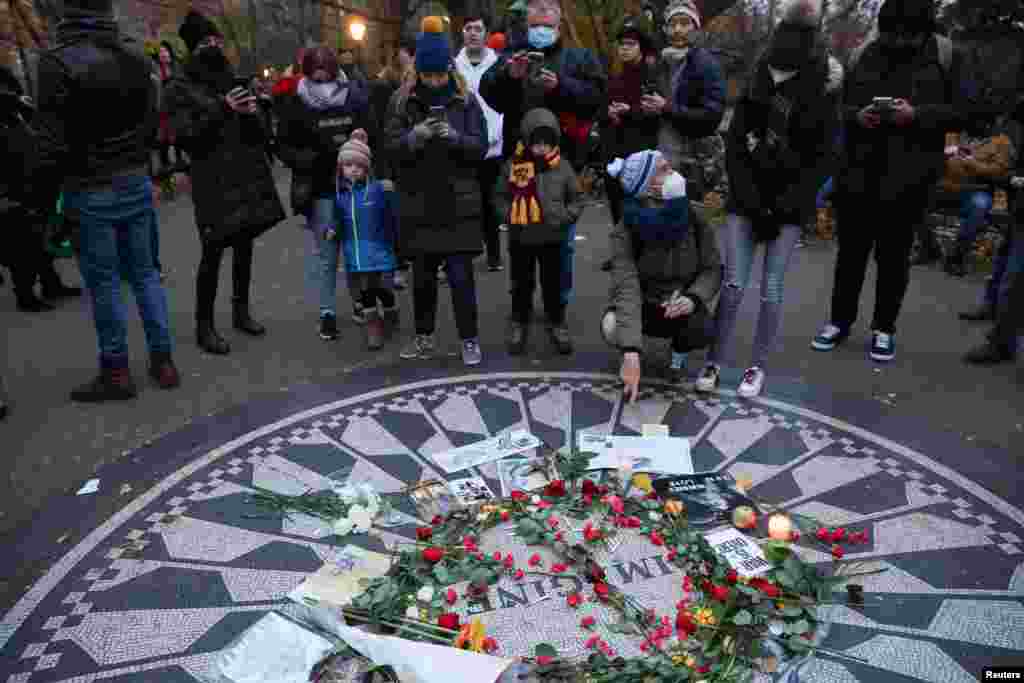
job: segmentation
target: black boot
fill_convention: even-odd
[[[963,359],[965,363],[977,365],[992,365],[1014,360],[1016,355],[1014,349],[1003,346],[990,339],[979,346],[972,349],[965,355]]]
[[[34,293],[28,294],[17,294],[17,310],[23,312],[34,313],[54,311],[55,307],[51,304],[43,300],[36,297]]]
[[[528,338],[528,326],[518,321],[510,321],[507,336],[507,348],[510,355],[519,356],[525,352]]]
[[[971,309],[958,313],[958,319],[967,321],[976,322],[994,321],[996,316],[994,307],[986,302]]]
[[[959,241],[947,258],[944,267],[946,273],[954,277],[964,277],[967,273],[967,260],[969,255],[970,245]]]
[[[233,299],[233,326],[234,328],[252,336],[263,336],[266,332],[266,328],[251,318],[249,308],[248,302],[238,299]]]
[[[225,355],[230,353],[230,347],[227,341],[220,336],[215,329],[212,321],[197,321],[197,342],[198,346],[209,353],[217,355]]]
[[[40,274],[42,297],[48,300],[55,300],[72,297],[78,297],[82,295],[82,289],[77,287],[66,286],[62,281],[51,259],[42,266]]]
[[[102,368],[97,377],[90,382],[76,388],[71,392],[70,397],[72,401],[87,403],[94,403],[112,401],[129,400],[137,397],[137,390],[128,368]]]

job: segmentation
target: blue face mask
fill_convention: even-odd
[[[686,196],[666,201],[659,206],[645,206],[643,202],[635,197],[626,197],[623,207],[623,221],[626,227],[630,229],[634,240],[640,243],[676,243],[685,238],[688,232],[689,205]]]
[[[552,46],[558,40],[558,34],[555,28],[548,26],[533,26],[528,29],[528,41],[531,46],[537,49],[542,50]]]

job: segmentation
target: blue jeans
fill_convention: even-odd
[[[339,263],[339,253],[341,244],[339,240],[326,240],[325,236],[328,229],[336,225],[334,200],[330,198],[314,200],[311,212],[306,215],[308,228],[311,236],[311,250],[307,271],[309,285],[322,316],[326,314],[336,315],[337,301],[336,291],[337,287],[337,274]],[[347,280],[350,291],[353,290],[352,274],[346,271]]]
[[[1024,244],[1020,244],[1022,240],[1014,238],[1014,232],[1012,228],[1004,240],[994,260],[992,276],[986,287],[984,295],[984,302],[988,305],[995,307],[1006,302],[1011,284],[1024,270]]]
[[[154,268],[158,271],[162,271],[163,269],[160,259],[159,222],[155,209],[152,213],[152,219],[150,223],[150,237]]]
[[[148,176],[132,176],[118,179],[114,187],[102,190],[65,193],[64,208],[70,219],[78,224],[80,231],[78,250],[79,268],[91,297],[102,368],[128,367],[126,315],[120,292],[121,273],[128,280],[134,292],[150,353],[170,353],[172,349],[166,294],[154,265],[152,234],[156,219],[152,201],[152,187]]]
[[[825,208],[826,203],[829,201],[834,190],[834,181],[831,176],[824,184],[816,196],[816,208]]]
[[[993,195],[989,192],[981,191],[963,192],[961,207],[961,225],[958,234],[958,241],[970,245],[975,241],[979,232],[987,221],[993,205]]]
[[[725,271],[721,297],[717,310],[715,339],[709,352],[708,361],[718,364],[733,335],[741,304],[749,282],[757,245],[751,222],[742,216],[730,214],[722,231],[722,243]],[[758,320],[751,365],[764,368],[767,357],[775,345],[781,321],[784,280],[791,256],[801,233],[800,225],[784,225],[778,237],[766,244],[761,289],[761,306]]]
[[[563,244],[561,252],[562,261],[562,265],[560,278],[561,282],[561,302],[563,307],[568,305],[573,291],[574,275],[575,242],[577,229],[576,223],[570,226],[567,241]]]

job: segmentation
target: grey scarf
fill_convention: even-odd
[[[308,78],[303,78],[298,85],[297,94],[305,105],[316,111],[323,111],[343,107],[347,101],[350,85],[347,79],[340,70],[338,79],[327,83],[317,83]]]

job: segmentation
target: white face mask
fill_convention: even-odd
[[[798,71],[782,71],[769,66],[769,70],[775,84],[787,81],[797,75]]]
[[[662,188],[662,197],[665,201],[683,197],[686,197],[686,181],[684,177],[677,172],[671,172],[665,179]]]

